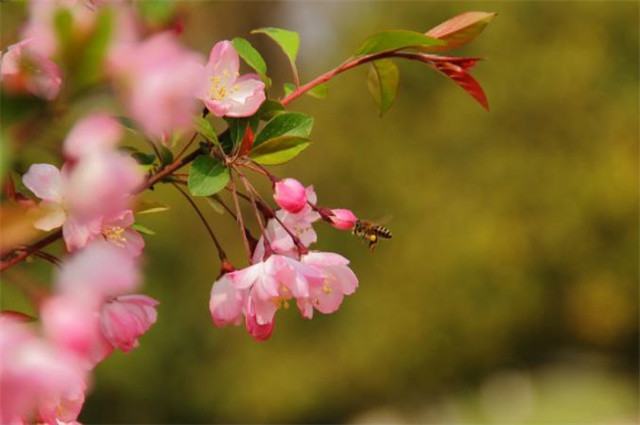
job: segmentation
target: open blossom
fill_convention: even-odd
[[[122,97],[132,117],[150,137],[165,141],[176,131],[188,130],[192,125],[192,118],[198,111],[196,93],[205,77],[203,65],[204,61],[199,54],[186,49],[179,44],[174,34],[168,32],[155,35],[145,41],[120,48],[111,56],[110,67]]]
[[[103,306],[100,313],[100,320],[101,330],[108,343],[114,348],[119,348],[125,353],[130,351],[139,345],[138,337],[147,332],[157,319],[157,313],[155,307],[160,303],[152,298],[142,295],[123,295],[107,300]]]
[[[83,359],[89,369],[101,361],[117,347],[126,353],[138,345],[138,337],[145,333],[157,319],[156,311],[157,301],[144,295],[122,295],[136,289],[139,285],[140,277],[138,266],[131,256],[103,241],[92,244],[80,252],[74,255],[62,265],[56,280],[56,295],[46,300],[41,310],[41,316],[45,333],[51,340],[73,352]]]
[[[58,66],[48,57],[33,49],[34,39],[27,39],[8,47],[8,51],[2,56],[1,70],[3,86],[8,92],[17,93],[27,92],[50,101],[58,96],[62,82],[62,74]]]
[[[131,158],[116,151],[115,148],[122,133],[121,126],[112,118],[104,114],[94,114],[83,119],[74,126],[64,143],[64,152],[70,161],[60,170],[49,164],[32,164],[23,177],[24,185],[43,201],[39,204],[43,214],[35,221],[34,226],[39,229],[48,231],[62,226],[63,234],[67,248],[71,251],[84,247],[87,243],[100,237],[104,238],[134,255],[139,255],[144,244],[139,234],[129,227],[133,224],[133,215],[129,207],[132,199],[130,195],[144,180],[137,163]]]
[[[353,228],[356,224],[357,218],[353,212],[347,209],[332,209],[331,212],[332,214],[329,218],[332,226],[338,229],[343,230],[349,230]]]
[[[317,252],[312,251],[302,257],[301,262],[306,265],[314,267],[321,271],[324,277],[321,282],[313,281],[310,287],[310,295],[306,298],[298,298],[298,306],[303,316],[310,319],[313,313],[313,308],[325,314],[329,314],[335,312],[340,306],[345,295],[350,295],[356,291],[358,284],[358,280],[352,270],[348,267],[349,261],[345,258],[335,253]]]
[[[213,321],[216,326],[221,327],[231,324],[234,325],[240,325],[242,321],[243,310],[245,306],[247,291],[237,289],[234,284],[228,273],[223,275],[216,281],[211,290],[209,306]]]
[[[211,51],[209,59],[205,67],[206,75],[204,82],[199,91],[198,97],[203,100],[208,110],[215,116],[242,117],[253,115],[265,100],[265,86],[257,74],[246,74],[240,77],[239,70],[239,57],[231,42],[225,40],[215,44]]]
[[[299,213],[307,204],[307,196],[305,188],[299,181],[291,178],[287,178],[275,183],[274,192],[274,199],[279,206],[290,213]]]
[[[0,324],[0,388],[0,423],[6,424],[39,423],[55,424],[59,422],[75,422],[83,403],[88,379],[87,371],[77,357],[45,339],[36,335],[29,325],[11,320],[3,320]]]
[[[114,20],[114,27],[118,30],[113,32],[107,50],[107,55],[121,45],[134,42],[138,37],[138,30],[131,7],[123,2],[118,2],[117,7],[109,4],[116,2],[88,0],[29,0],[29,20],[22,29],[21,34],[23,38],[31,38],[37,41],[34,47],[42,54],[46,56],[53,56],[59,49],[59,38],[56,32],[56,15],[62,10],[69,12],[71,18],[70,33],[71,37],[76,40],[84,40],[92,35],[95,29],[97,18],[101,8],[110,7]]]

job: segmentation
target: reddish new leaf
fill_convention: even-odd
[[[457,84],[483,106],[488,111],[490,110],[487,98],[481,86],[467,71],[463,66],[450,62],[434,62],[433,66],[438,70]]]
[[[440,24],[427,32],[426,35],[436,38],[444,42],[444,45],[422,46],[420,49],[424,51],[435,52],[450,50],[458,48],[468,43],[478,36],[493,18],[497,13],[477,12],[468,12],[456,16]]]
[[[248,123],[241,143],[238,151],[238,155],[241,156],[248,154],[252,147],[255,139],[255,136],[251,127]]]

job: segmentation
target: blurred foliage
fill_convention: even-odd
[[[158,233],[148,238],[145,292],[161,301],[158,322],[129,356],[118,353],[97,368],[96,384],[80,419],[87,423],[319,423],[351,421],[381,422],[386,416],[360,416],[381,407],[414,414],[390,417],[392,421],[519,422],[585,423],[603,421],[635,422],[638,409],[638,76],[638,4],[631,2],[182,2],[176,5],[185,20],[184,41],[206,54],[217,40],[245,36],[265,57],[274,83],[270,96],[279,96],[282,83],[291,81],[290,69],[278,47],[264,37],[248,35],[253,28],[280,26],[302,34],[298,65],[303,83],[342,61],[371,33],[392,27],[424,31],[455,14],[470,10],[497,11],[498,16],[480,37],[458,53],[488,58],[473,71],[488,93],[493,113],[488,114],[452,83],[418,63],[397,62],[401,75],[396,102],[382,120],[366,91],[366,66],[330,81],[328,99],[300,98],[289,107],[316,118],[312,145],[293,162],[273,171],[315,185],[321,205],[349,207],[365,218],[392,213],[393,241],[380,245],[373,256],[353,237],[320,225],[318,249],[336,251],[350,258],[361,285],[336,314],[305,321],[294,311],[280,311],[272,339],[258,345],[241,328],[215,329],[206,304],[219,267],[213,247],[195,216],[171,187],[160,187],[145,197],[171,205],[169,213],[140,216],[138,222]],[[232,219],[207,210],[216,231],[228,244],[235,263],[242,264],[242,248]],[[2,4],[2,47],[14,42],[22,11],[20,5]],[[587,363],[586,370],[546,367],[569,348],[571,354],[565,366],[587,351],[601,359],[597,367]],[[6,279],[49,279],[49,266],[34,262],[8,273]],[[509,417],[510,387],[529,392],[530,413]],[[24,299],[9,285],[3,285],[2,306],[29,310]],[[457,415],[432,414],[425,406],[449,406],[458,406]],[[34,148],[17,170],[33,161],[53,161]],[[72,121],[60,121],[50,132],[62,136]],[[452,401],[436,404],[452,393]],[[518,370],[515,377],[501,370]]]

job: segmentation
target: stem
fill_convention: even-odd
[[[241,232],[244,245],[248,260],[251,262],[252,254],[247,237],[244,231],[245,227],[242,215],[239,204],[237,192],[234,178],[233,173],[230,173],[230,187],[236,211],[237,217],[237,222]]]
[[[14,256],[7,259],[3,259],[0,265],[0,271],[4,271],[8,269],[14,265],[24,260],[31,255],[41,250],[50,244],[62,237],[62,230],[58,230],[23,250],[21,250]]]
[[[261,234],[262,234],[265,251],[265,253],[270,253],[271,249],[266,232],[259,213],[258,212],[258,208],[255,200],[250,189],[249,188],[249,184],[247,178],[243,174],[238,171],[238,175],[239,175],[242,182],[248,192],[256,219],[260,228]]]
[[[401,52],[387,51],[347,60],[337,67],[323,74],[306,84],[298,87],[282,99],[280,102],[284,107],[289,103],[315,87],[329,80],[339,74],[350,69],[363,64],[377,60],[390,57],[402,57]]]
[[[204,216],[191,197],[181,188],[175,183],[171,183],[185,198],[190,204],[196,212],[200,218],[202,222],[206,228],[217,249],[218,255],[221,261],[226,259],[226,255],[224,251],[218,241],[211,228],[207,222]]]
[[[223,202],[220,196],[218,194],[210,196],[223,206],[224,209],[236,220],[238,219],[237,215],[231,210],[229,206],[227,206],[225,202]],[[253,237],[249,230],[245,227],[244,226],[244,231],[248,239],[249,243],[251,247],[255,247],[257,245],[258,241],[258,240]]]
[[[284,224],[273,210],[264,200],[256,189],[247,181],[248,186],[248,190],[252,191],[257,197],[264,206],[269,209],[272,216],[283,228],[292,239],[297,249],[300,256],[308,253],[308,250],[296,235]]]

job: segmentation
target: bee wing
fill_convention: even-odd
[[[375,220],[371,220],[371,224],[372,223],[376,225],[384,225],[388,223],[393,219],[393,215],[389,213],[388,213],[379,217]]]

